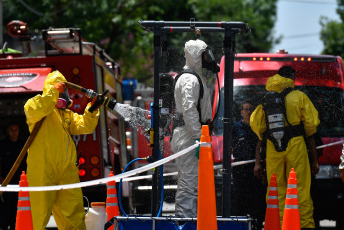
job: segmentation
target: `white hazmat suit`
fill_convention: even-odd
[[[184,73],[179,78],[175,86],[175,91],[174,95],[177,112],[182,114],[185,124],[174,129],[171,144],[172,151],[176,153],[196,143],[195,140],[199,139],[201,135],[201,124],[199,120],[199,113],[197,109],[197,105],[199,100],[200,91],[200,87],[198,79],[194,74]],[[185,218],[193,218],[197,217],[197,205],[198,183],[198,160],[195,155],[196,150],[194,150],[176,159],[176,163],[178,168],[178,189],[176,194],[175,209],[175,216]],[[210,90],[207,86],[206,79],[202,74],[202,53],[207,49],[207,44],[200,40],[191,40],[185,43],[185,52],[186,64],[183,69],[190,69],[196,72],[202,79],[204,92],[203,97],[200,102],[202,123],[212,119],[212,110],[210,94]]]

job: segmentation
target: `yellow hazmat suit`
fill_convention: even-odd
[[[92,113],[89,112],[90,103],[88,104],[84,114],[80,115],[67,109],[58,109],[55,106],[59,97],[59,91],[53,86],[59,82],[65,82],[66,80],[60,72],[54,71],[48,75],[45,81],[42,95],[38,95],[28,100],[24,107],[28,125],[31,132],[36,122],[46,117],[35,139],[29,149],[27,163],[28,167],[27,172],[29,186],[45,186],[78,183],[79,179],[78,169],[76,165],[77,157],[75,145],[72,139],[71,135],[76,135],[92,133],[97,125],[99,117],[99,110],[96,110]],[[30,192],[31,205],[34,228],[36,230],[44,230],[49,220],[52,212],[59,229],[69,230],[70,229],[86,229],[85,222],[85,214],[83,204],[83,197],[81,189],[66,190],[43,192]]]
[[[282,223],[288,179],[291,168],[295,169],[297,180],[298,195],[300,216],[301,224],[301,228],[314,228],[313,211],[313,203],[310,195],[311,173],[306,144],[303,136],[298,136],[292,138],[289,142],[286,150],[282,152],[277,152],[273,144],[269,139],[267,140],[266,161],[267,176],[269,184],[272,174],[275,173],[277,178],[279,204],[281,223]],[[314,134],[320,122],[318,117],[318,113],[314,106],[306,94],[298,90],[294,90],[285,97],[286,111],[287,118],[291,125],[299,125],[302,121],[307,138]],[[259,105],[252,114],[250,120],[250,124],[252,129],[258,136],[261,141],[263,139],[263,135],[267,128],[266,123],[265,114],[262,105]],[[279,93],[283,90],[288,87],[294,88],[294,82],[291,78],[286,78],[276,74],[268,79],[266,86],[266,91],[274,91]]]

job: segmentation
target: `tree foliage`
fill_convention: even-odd
[[[320,37],[324,44],[324,48],[322,52],[324,54],[335,55],[339,56],[344,57],[344,23],[331,20],[326,19],[328,18],[323,17],[320,22],[322,27]]]
[[[341,21],[330,20],[326,17],[321,17],[320,22],[321,27],[322,27],[320,35],[320,39],[323,41],[324,47],[322,54],[335,55],[339,56],[344,57],[344,22],[344,0],[337,0],[338,4],[337,13],[339,14]]]
[[[94,42],[102,48],[121,65],[122,75],[127,78],[136,78],[143,82],[152,78],[153,74],[153,33],[145,31],[140,27],[138,20],[189,21],[192,17],[197,21],[242,21],[248,23],[251,29],[249,33],[238,36],[237,47],[237,52],[268,52],[278,40],[273,35],[273,29],[276,18],[276,0],[168,0],[164,1],[150,0],[92,0],[88,1],[74,0],[43,0],[39,1],[31,0],[2,0],[4,16],[4,25],[13,20],[21,20],[28,23],[30,31],[40,31],[49,27],[58,28],[78,27],[82,29],[82,35],[86,40]],[[219,37],[214,40],[222,45],[223,39]]]

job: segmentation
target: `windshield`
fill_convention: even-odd
[[[318,128],[319,134],[323,137],[344,137],[344,125],[342,111],[344,111],[343,102],[343,92],[340,88],[329,87],[301,86],[297,86],[294,88],[304,92],[311,100],[319,113],[319,118],[321,122]],[[234,96],[233,101],[233,118],[232,120],[233,124],[237,122],[242,118],[240,112],[242,103],[246,100],[250,100],[255,103],[256,106],[262,103],[264,94],[267,92],[264,85],[251,85],[249,86],[238,86],[234,87],[233,92]],[[222,121],[223,115],[224,88],[221,88],[221,93],[220,106],[218,114],[214,121],[214,135],[223,135],[223,125]]]

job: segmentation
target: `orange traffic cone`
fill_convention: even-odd
[[[284,213],[283,218],[282,230],[300,230],[300,218],[298,202],[298,198],[297,183],[296,174],[293,168],[292,168],[290,173],[289,175],[287,192],[286,196]]]
[[[111,220],[114,216],[119,216],[119,211],[117,194],[116,185],[116,181],[111,181],[107,183],[107,192],[106,205],[107,221]],[[114,230],[114,225],[111,225],[108,229]],[[114,176],[113,172],[111,171],[109,175],[109,177]]]
[[[213,230],[217,229],[216,205],[215,186],[214,178],[213,161],[212,151],[211,144],[211,138],[209,135],[209,128],[207,125],[203,125],[202,128],[201,142],[206,142],[201,145],[199,152],[199,161],[198,184],[198,191],[197,226],[197,230],[207,230],[211,229]]]
[[[17,212],[16,221],[16,225],[15,229],[18,230],[33,230],[33,225],[31,209],[29,194],[29,192],[19,191],[18,199]],[[21,187],[28,187],[27,175],[26,177],[25,172],[26,171],[22,171],[22,174],[20,178],[19,185]]]
[[[271,177],[268,195],[268,199],[267,204],[265,219],[264,230],[279,230],[281,229],[280,220],[279,206],[278,195],[277,182],[275,172]]]

